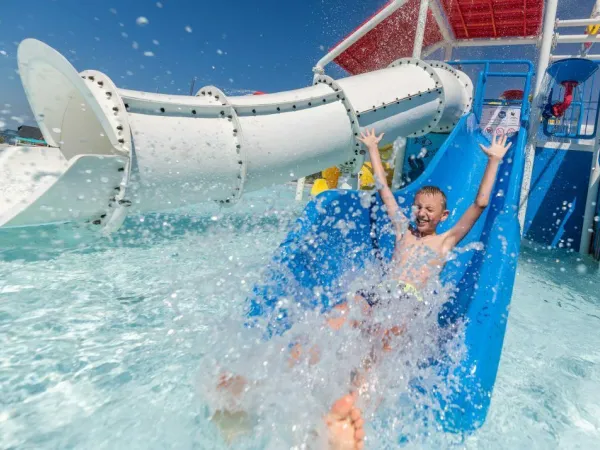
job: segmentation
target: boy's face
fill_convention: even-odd
[[[443,208],[443,200],[441,195],[435,194],[420,193],[416,195],[413,205],[413,209],[417,230],[424,235],[434,234],[439,223],[445,220],[449,216],[449,211]]]

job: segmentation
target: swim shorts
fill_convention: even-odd
[[[379,285],[373,286],[369,289],[362,289],[357,291],[356,294],[363,297],[372,308],[380,302],[380,296],[384,293],[391,296],[395,292],[399,294],[399,300],[405,299],[414,298],[418,301],[423,301],[422,293],[413,285],[409,283],[399,281],[392,283],[380,283]]]

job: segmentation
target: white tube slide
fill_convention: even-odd
[[[324,75],[317,76],[313,86],[291,91],[255,96],[228,97],[215,86],[204,87],[194,96],[165,95],[118,89],[106,75],[90,70],[78,73],[62,55],[38,40],[28,39],[20,43],[18,55],[20,73],[27,97],[49,148],[11,147],[0,152],[0,191],[8,193],[0,201],[0,227],[32,226],[41,224],[74,221],[89,222],[106,231],[114,230],[122,223],[128,209],[140,212],[166,210],[207,201],[234,204],[244,192],[302,177],[334,165],[341,165],[356,174],[364,162],[364,151],[357,139],[362,129],[373,127],[385,136],[383,144],[392,142],[399,136],[418,136],[433,132],[449,132],[471,106],[472,84],[466,75],[442,63],[430,63],[410,58],[400,59],[385,69],[337,80]]]

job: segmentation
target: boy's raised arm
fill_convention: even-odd
[[[469,232],[481,215],[484,209],[488,206],[491,194],[495,181],[498,169],[502,160],[512,143],[506,144],[507,139],[506,135],[500,136],[495,134],[490,147],[486,147],[480,144],[482,151],[488,155],[488,163],[481,182],[475,201],[467,210],[459,220],[454,227],[449,230],[445,242],[445,247],[449,250],[459,243]]]
[[[379,152],[378,143],[382,140],[383,134],[376,136],[374,129],[363,131],[360,139],[365,145],[369,152],[375,180],[376,186],[386,207],[388,215],[398,233],[403,229],[402,225],[408,220],[402,212],[391,190],[387,184],[386,176]]]

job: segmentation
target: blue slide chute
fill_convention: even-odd
[[[485,250],[459,254],[457,260],[448,264],[442,275],[444,282],[453,282],[459,290],[439,323],[449,323],[461,318],[465,319],[467,355],[459,369],[451,375],[460,379],[460,388],[444,401],[444,411],[438,417],[444,429],[459,432],[474,430],[485,421],[500,358],[519,251],[520,229],[517,215],[524,160],[525,127],[521,127],[513,142],[512,148],[502,164],[489,207],[461,244],[482,242]],[[264,283],[255,287],[249,303],[249,320],[259,317],[267,321],[267,334],[284,332],[294,320],[293,313],[281,306],[280,299],[287,298],[307,308],[319,308],[324,312],[343,299],[340,280],[346,281],[369,261],[379,258],[390,261],[395,239],[386,226],[389,220],[382,208],[379,196],[364,192],[335,190],[324,192],[310,202],[292,230],[281,245],[267,271]],[[404,206],[411,205],[416,191],[424,185],[436,185],[446,192],[451,215],[440,231],[452,226],[474,200],[488,159],[478,146],[489,142],[479,129],[475,115],[470,115],[462,118],[422,175],[406,188],[395,193]]]

